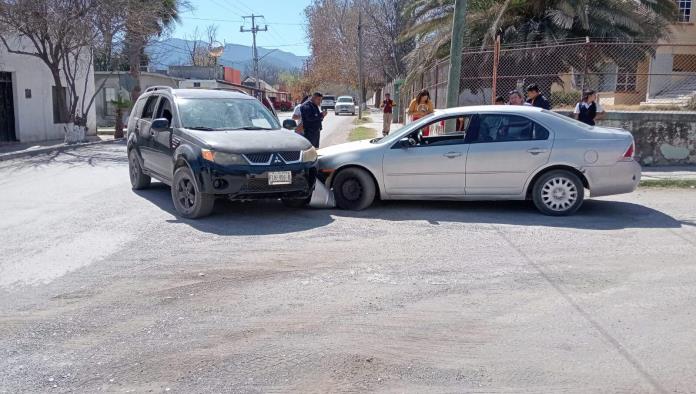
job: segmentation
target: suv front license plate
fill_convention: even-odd
[[[282,172],[268,172],[268,185],[287,185],[292,184],[292,172],[288,171]]]

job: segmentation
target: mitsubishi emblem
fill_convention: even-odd
[[[275,153],[274,157],[273,164],[283,164],[283,162],[277,153],[276,155]]]

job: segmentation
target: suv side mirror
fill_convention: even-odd
[[[295,120],[291,119],[287,119],[285,120],[284,120],[282,125],[284,129],[293,130],[297,128],[297,124]]]
[[[153,121],[151,125],[151,129],[157,132],[166,131],[170,128],[170,123],[168,119],[164,118],[158,118]]]

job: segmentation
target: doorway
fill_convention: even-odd
[[[12,74],[8,72],[0,72],[0,142],[5,142],[16,141],[15,128],[14,103],[12,83]]]

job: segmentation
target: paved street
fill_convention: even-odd
[[[328,111],[327,117],[323,120],[323,129],[320,143],[322,148],[323,147],[329,146],[346,142],[350,132],[355,126],[353,123],[357,117],[348,115],[337,115],[332,111]],[[290,119],[293,114],[289,112],[282,113],[279,113],[279,118],[281,122],[286,119]]]
[[[385,392],[692,392],[696,384],[696,190],[644,189],[630,195],[588,201],[576,216],[568,218],[543,217],[528,203],[474,203],[418,202],[384,203],[360,213],[331,210],[291,210],[278,203],[218,203],[214,216],[196,222],[176,218],[167,187],[155,183],[149,191],[133,192],[129,186],[124,146],[115,143],[0,163],[0,237],[0,392],[282,392],[378,391]]]

